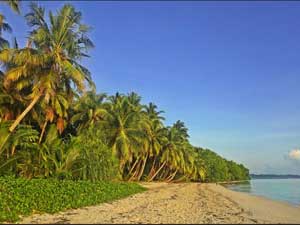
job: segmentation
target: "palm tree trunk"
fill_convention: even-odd
[[[16,147],[14,145],[12,148],[11,155],[13,156],[15,152]]]
[[[136,168],[135,172],[133,174],[129,179],[129,181],[131,181],[135,178],[138,173],[139,169],[141,165],[141,161],[139,161],[139,163]]]
[[[154,167],[155,169],[156,157],[153,161],[153,163],[151,169],[149,173],[149,177],[152,176],[155,171]]]
[[[135,180],[134,179],[138,173],[138,170],[136,170],[133,174],[128,180],[129,181]]]
[[[123,180],[124,177],[124,170],[126,162],[124,159],[121,159],[119,165],[119,170]]]
[[[152,181],[157,175],[164,166],[165,166],[166,162],[166,160],[160,167],[155,174],[151,177],[149,181]]]
[[[128,173],[129,176],[133,171],[139,161],[139,158],[137,158],[135,162]]]
[[[160,178],[162,180],[166,180],[166,179],[168,176],[170,172],[170,169],[168,168],[163,172],[161,173]]]
[[[43,136],[45,132],[46,127],[48,122],[48,120],[46,120],[43,126],[39,140],[39,145],[41,143]]]
[[[169,178],[170,180],[172,176],[173,176],[174,172],[169,175],[170,176],[165,177],[165,181],[168,182]]]
[[[38,101],[42,95],[43,94],[38,94],[40,95],[35,96],[32,101],[27,107],[18,117],[10,127],[9,130],[11,132],[13,132],[18,125],[19,125],[22,120],[27,114],[34,106]]]
[[[148,157],[148,152],[146,155],[146,159],[145,157],[144,162],[138,177],[138,180],[139,182],[143,174],[145,167]]]
[[[173,179],[176,175],[178,171],[178,169],[176,169],[176,170],[172,175],[167,178],[167,182],[169,182],[173,180]]]

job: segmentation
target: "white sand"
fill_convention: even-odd
[[[182,183],[178,184],[156,183],[143,183],[141,184],[150,189],[146,192],[137,194],[133,196],[110,203],[70,210],[52,215],[49,214],[35,215],[22,219],[21,223],[118,223],[300,223],[300,209],[284,203],[273,201],[259,197],[253,196],[243,193],[234,192],[227,189],[220,185],[212,184]]]

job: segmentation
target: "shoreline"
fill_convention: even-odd
[[[240,183],[249,182],[252,180],[240,180],[238,181],[225,181],[221,182],[209,183],[207,184],[215,184],[215,183],[223,185],[224,184],[233,184]]]
[[[245,210],[249,212],[254,218],[258,220],[262,220],[268,223],[296,223],[296,224],[300,223],[300,206],[296,206],[288,202],[271,199],[264,196],[253,195],[249,193],[234,191],[227,188],[221,185],[217,185],[213,186],[208,187],[215,191],[221,193],[225,196],[238,204]]]
[[[139,183],[148,189],[146,192],[136,194],[126,198],[108,203],[76,209],[69,210],[55,214],[37,214],[24,218],[19,223],[101,223],[152,223],[156,224],[161,223],[183,223],[187,224],[212,223],[231,223],[235,224],[248,223],[300,223],[300,208],[289,205],[284,203],[230,190],[219,184],[197,183],[164,183],[155,182],[151,183]]]
[[[230,185],[231,184],[236,184],[234,183],[216,183],[219,184],[227,190],[231,191],[235,193],[242,193],[249,196],[252,196],[264,199],[266,200],[275,202],[280,203],[291,206],[295,208],[299,208],[300,210],[300,203],[299,205],[295,204],[292,203],[287,201],[275,199],[262,195],[260,195],[252,193],[239,191],[230,189],[226,187],[226,184]],[[235,183],[239,183],[241,182],[237,182]]]

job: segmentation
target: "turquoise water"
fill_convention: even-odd
[[[252,194],[258,196],[262,196],[270,199],[284,201],[294,205],[300,206],[300,179],[255,179],[248,182],[230,185],[226,185],[226,187],[234,191],[244,192]]]

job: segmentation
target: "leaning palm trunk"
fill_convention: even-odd
[[[128,181],[132,181],[135,180],[136,175],[137,177],[138,171],[137,169],[132,176],[128,179]]]
[[[160,180],[166,180],[169,174],[170,177],[170,172],[171,172],[169,168],[166,168],[166,170],[162,172],[160,176]]]
[[[164,166],[165,166],[166,162],[166,160],[160,167],[157,171],[148,181],[153,181],[153,180]]]
[[[138,174],[139,170],[141,166],[141,161],[139,161],[139,162],[134,173],[133,174],[129,179],[129,181],[131,181],[135,179],[135,178]]]
[[[178,169],[176,169],[176,171],[167,178],[167,182],[171,182],[174,178],[176,175],[178,171]]]
[[[46,120],[43,126],[39,140],[39,144],[40,144],[43,138],[44,132],[45,134],[46,125],[47,127],[48,120]]]
[[[128,175],[131,175],[134,169],[139,161],[139,158],[137,158],[133,165],[128,173]]]
[[[32,101],[27,107],[18,117],[10,127],[9,130],[11,132],[13,132],[15,129],[20,123],[23,119],[30,111],[38,101],[42,95],[43,94],[38,94],[40,95],[35,96]]]
[[[13,156],[15,154],[16,146],[13,146],[11,152],[11,156]]]
[[[156,178],[160,180],[163,180],[163,178],[168,172],[168,168],[166,168],[158,174]]]
[[[144,172],[146,164],[148,158],[148,154],[147,152],[146,158],[144,160],[143,165],[137,179],[139,182]]]
[[[149,178],[152,177],[155,172],[155,167],[156,159],[154,159],[153,162],[152,166],[148,175],[147,179],[151,179]]]

